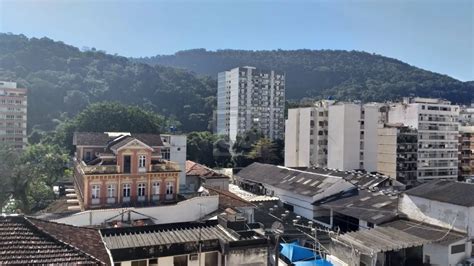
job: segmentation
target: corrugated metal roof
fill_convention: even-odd
[[[165,225],[159,225],[145,226],[140,228],[136,228],[132,231],[127,230],[127,228],[107,229],[102,230],[103,239],[109,249],[119,249],[141,247],[154,246],[193,242],[214,240],[235,241],[236,239],[226,232],[224,228],[216,223],[210,222],[205,223],[188,223],[176,224],[172,227]]]
[[[435,181],[432,181],[418,186],[405,192],[406,194],[437,201],[449,203],[457,205],[470,207],[474,205],[474,184],[459,182],[439,180]]]
[[[365,229],[331,237],[335,241],[353,247],[364,254],[373,254],[417,246],[431,243],[448,244],[468,237],[464,234],[417,222],[402,220],[397,221],[382,225],[373,229]]]

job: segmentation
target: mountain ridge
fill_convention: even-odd
[[[287,72],[287,98],[292,99],[300,99],[306,97],[331,97],[344,100],[359,99],[363,101],[375,101],[394,100],[406,96],[415,95],[429,97],[439,97],[462,103],[466,103],[466,97],[473,97],[474,84],[467,82],[463,82],[447,75],[425,70],[396,59],[362,51],[300,49],[296,50],[240,50],[224,49],[211,51],[202,48],[180,51],[172,55],[159,55],[152,57],[134,58],[136,62],[182,68],[197,74],[210,76],[215,79],[218,72],[227,70],[237,66],[250,65],[266,69],[273,69]]]

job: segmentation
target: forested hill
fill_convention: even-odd
[[[30,129],[34,126],[39,126],[43,129],[52,129],[54,125],[53,120],[60,118],[71,117],[90,103],[102,101],[116,101],[128,104],[141,106],[165,116],[181,122],[183,131],[206,130],[213,111],[215,107],[216,84],[214,79],[206,78],[199,78],[185,71],[166,67],[135,63],[124,57],[116,56],[93,50],[84,52],[75,47],[46,38],[28,38],[22,35],[0,34],[0,80],[17,81],[19,86],[29,88],[28,125]]]
[[[295,50],[254,51],[230,50],[206,51],[204,48],[179,52],[173,55],[167,55],[136,59],[137,61],[155,65],[162,65],[183,68],[199,74],[209,75],[216,78],[218,72],[230,69],[234,67],[248,65],[266,69],[274,69],[287,72],[287,99],[299,99],[305,97],[332,97],[336,99],[359,99],[363,101],[379,101],[390,100],[412,95],[445,98],[460,103],[465,103],[474,98],[474,84],[461,82],[446,75],[442,75],[417,68],[395,59],[364,52],[350,51],[316,50]]]

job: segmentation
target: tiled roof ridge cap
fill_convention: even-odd
[[[42,233],[47,235],[56,241],[71,248],[76,251],[83,254],[100,263],[101,264],[105,264],[107,263],[101,261],[101,260],[90,254],[69,243],[66,243],[66,242],[59,239],[55,236],[51,234],[45,229],[41,226],[36,224],[29,219],[31,218],[35,220],[39,220],[43,222],[50,222],[30,217],[23,216],[24,220],[30,225],[32,226],[38,230]],[[75,226],[69,225],[66,226],[77,228],[80,228]],[[51,222],[51,223],[55,224],[59,224],[61,223]],[[90,228],[86,228],[84,229],[88,229]]]

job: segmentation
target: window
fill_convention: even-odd
[[[131,264],[133,266],[147,266],[147,260],[141,260],[137,261],[132,261]]]
[[[159,195],[160,193],[160,182],[154,182],[152,185],[152,191],[153,195]]]
[[[173,259],[173,265],[176,266],[187,266],[188,264],[188,257],[187,255],[183,255],[181,256],[174,256]]]
[[[465,244],[461,244],[459,245],[455,245],[451,246],[451,254],[454,254],[461,253],[465,252]]]
[[[161,151],[161,153],[162,159],[169,160],[170,158],[170,152],[169,148],[163,148]]]
[[[167,182],[167,186],[166,193],[167,194],[169,195],[174,193],[174,186],[173,182]]]
[[[139,168],[143,168],[146,167],[146,156],[144,155],[140,155],[139,158]]]
[[[100,198],[100,185],[92,185],[92,199],[96,199]]]
[[[140,183],[139,185],[138,183],[138,196],[141,197],[145,196],[145,192],[146,186],[144,183]]]
[[[130,191],[131,185],[129,184],[123,184],[123,197],[130,197]]]
[[[115,196],[115,184],[109,184],[107,187],[107,197],[110,198],[114,198]]]
[[[210,253],[205,253],[205,266],[211,266],[218,265],[218,253],[216,252],[212,252]]]

